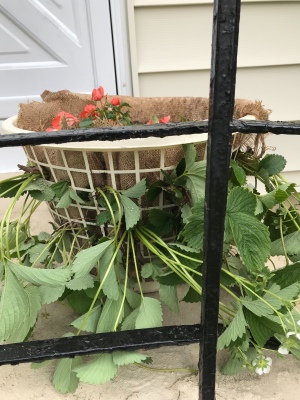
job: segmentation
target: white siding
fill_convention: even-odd
[[[212,0],[193,0],[189,1],[173,0],[128,0],[128,12],[133,88],[134,96],[200,96],[207,97],[209,93],[209,84],[211,53],[212,19]],[[300,9],[300,1],[246,0],[242,2],[236,89],[236,97],[262,101],[265,107],[272,110],[271,120],[300,120],[300,27],[299,23]],[[274,137],[268,139],[269,146],[277,146],[277,153],[283,153],[288,158],[287,171],[295,171],[300,170],[297,152],[300,147],[300,137]]]

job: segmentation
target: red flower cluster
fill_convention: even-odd
[[[55,131],[63,129],[62,123],[63,119],[66,121],[68,127],[71,127],[76,123],[80,121],[73,115],[69,113],[62,111],[57,114],[57,115],[52,121],[52,127],[46,129],[47,133],[49,131]]]
[[[110,101],[110,102],[111,105],[115,106],[119,106],[120,104],[120,98],[116,97],[114,98]]]
[[[131,120],[129,112],[130,104],[121,101],[120,97],[114,97],[108,102],[107,97],[102,86],[98,86],[100,87],[93,89],[92,93],[91,100],[96,101],[100,101],[101,105],[89,104],[86,105],[80,115],[81,119],[79,120],[76,116],[64,111],[60,111],[56,117],[52,121],[52,126],[45,131],[53,131],[65,129],[70,129],[79,127],[84,128],[89,128],[97,126],[104,126],[127,125],[131,124]],[[146,124],[153,124],[158,123],[167,124],[170,120],[170,116],[166,116],[161,118],[154,117]],[[105,96],[105,101],[101,101]],[[127,107],[124,112],[123,107]]]
[[[92,100],[96,101],[100,101],[104,96],[104,89],[101,85],[98,89],[93,89],[92,94]]]
[[[81,114],[81,118],[88,118],[90,116],[97,116],[100,114],[96,111],[95,111],[97,108],[98,107],[92,104],[89,104],[85,106],[84,110]]]
[[[159,123],[166,124],[170,122],[171,117],[170,116],[166,116],[162,118],[157,119],[159,118],[156,117],[153,117],[153,119],[148,121],[147,124],[154,124]]]

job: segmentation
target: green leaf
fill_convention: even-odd
[[[239,166],[239,165],[235,160],[231,160],[230,163],[230,165],[233,171],[235,177],[240,186],[244,186],[246,184],[246,180],[247,180],[246,174],[243,168]]]
[[[54,182],[56,183],[51,184],[50,188],[53,190],[57,198],[61,198],[66,191],[67,191],[69,186],[69,182],[65,181],[60,181],[58,182]]]
[[[41,362],[37,362],[31,363],[31,369],[36,370],[40,369],[52,363],[54,361],[52,360],[48,360]]]
[[[82,363],[81,357],[77,357],[73,358],[68,358],[59,360],[54,373],[53,382],[55,388],[58,392],[64,394],[69,393],[73,393],[77,390],[79,380],[76,375],[76,373],[72,371],[79,367]]]
[[[186,187],[189,191],[190,192],[193,204],[197,203],[197,202],[203,198],[204,198],[205,192],[205,171],[206,161],[205,164],[198,165],[200,164],[198,163],[203,163],[205,162],[197,162],[193,164],[193,165],[190,169],[185,175],[187,177],[186,186]],[[204,171],[204,175],[203,177],[203,173]]]
[[[94,286],[94,281],[92,276],[90,275],[86,275],[82,277],[80,276],[78,277],[76,276],[72,279],[66,283],[66,287],[71,290],[77,291],[80,290],[85,290],[89,288],[93,288]]]
[[[266,343],[270,338],[274,336],[275,333],[283,334],[283,330],[280,324],[273,321],[266,317],[259,317],[246,309],[244,309],[244,314],[250,329],[252,335],[257,344],[261,347],[264,347]]]
[[[45,269],[28,267],[16,264],[11,261],[7,261],[7,264],[12,271],[13,271],[16,276],[28,282],[32,283],[36,285],[41,285],[50,287],[65,286],[66,282],[71,279],[71,273],[69,269]]]
[[[284,306],[291,301],[297,298],[300,291],[300,286],[298,282],[296,282],[286,287],[281,289],[279,285],[275,284],[274,284],[267,290],[271,293],[267,293],[263,296],[264,300],[271,304],[274,308],[279,310],[282,306]]]
[[[49,304],[59,299],[63,294],[65,290],[65,286],[61,286],[40,286],[39,289],[42,304]]]
[[[176,314],[180,313],[179,312],[179,307],[177,294],[177,290],[176,286],[172,286],[160,285],[159,294],[161,302],[165,304],[170,310]]]
[[[192,214],[191,208],[187,203],[185,204],[181,207],[181,215],[182,221],[185,225],[188,221],[188,219]]]
[[[101,312],[101,307],[102,306],[98,305],[92,309],[83,327],[82,324],[85,320],[88,314],[88,313],[85,314],[81,316],[71,323],[71,325],[78,329],[82,329],[87,332],[96,333],[99,320]]]
[[[27,180],[28,180],[28,177],[18,176],[19,177],[15,177],[8,179],[10,180],[5,180],[0,182],[0,197],[3,198],[12,198],[16,197],[18,191],[23,183]],[[22,193],[23,195],[26,191],[26,187]]]
[[[103,210],[97,215],[96,220],[97,225],[101,226],[103,225],[112,219],[111,212],[106,210]]]
[[[200,199],[192,208],[191,211],[192,215],[187,218],[187,222],[182,232],[184,238],[188,246],[196,250],[199,250],[203,248],[204,223],[204,199]]]
[[[244,361],[243,360],[242,358],[239,358],[231,356],[229,359],[221,369],[221,373],[224,375],[233,375],[240,372],[244,369],[243,366]]]
[[[122,305],[122,296],[120,295],[118,299],[119,300],[107,299],[106,301],[102,311],[101,314],[97,327],[97,333],[109,332],[113,330],[117,322],[117,326],[120,324],[124,316],[124,305]],[[120,310],[121,308],[121,312],[118,321],[117,320],[117,318]]]
[[[245,308],[246,308],[254,314],[259,317],[265,316],[266,317],[273,314],[273,309],[267,304],[261,300],[260,299],[254,300],[248,299],[250,298],[244,298],[246,299],[242,299],[242,303]]]
[[[149,221],[153,228],[151,229],[156,232],[154,233],[159,233],[160,235],[164,235],[168,234],[172,230],[173,222],[173,215],[168,212],[158,209],[151,209],[148,215]]]
[[[114,364],[113,359],[113,354],[102,354],[90,362],[73,369],[80,381],[90,384],[103,384],[107,382],[112,379],[115,375],[118,367]]]
[[[146,185],[146,179],[142,179],[142,180],[132,187],[126,190],[123,190],[121,193],[126,196],[130,198],[139,198],[145,194],[147,188]]]
[[[273,282],[280,286],[282,289],[286,287],[291,285],[296,282],[300,282],[300,262],[298,262],[293,264],[287,265],[283,268],[272,271],[273,276],[271,278],[271,282]]]
[[[186,166],[185,169],[187,172],[192,167],[196,160],[197,155],[197,151],[194,145],[192,144],[184,144],[183,146],[185,161]]]
[[[51,183],[42,178],[38,178],[29,184],[26,188],[26,189],[33,198],[37,200],[44,201],[51,201],[55,196],[55,194],[51,188]]]
[[[256,196],[251,192],[246,189],[239,187],[234,187],[229,193],[227,201],[227,213],[232,214],[240,212],[253,216],[256,208]]]
[[[69,189],[69,194],[71,199],[80,204],[85,204],[85,201],[80,198],[74,190],[70,186]]]
[[[97,263],[102,255],[105,251],[113,242],[113,239],[104,241],[97,245],[87,249],[81,250],[78,254],[77,252],[76,258],[72,266],[72,272],[74,272],[77,278],[81,278],[88,274],[91,270]]]
[[[264,195],[259,197],[260,201],[269,209],[273,208],[276,204],[279,204],[283,202],[288,199],[289,195],[286,191],[279,188],[275,190],[268,193]]]
[[[280,155],[272,154],[268,154],[264,156],[264,158],[260,161],[259,165],[259,169],[262,169],[267,170],[270,176],[278,174],[283,171],[286,165],[286,161],[284,157]]]
[[[128,303],[131,308],[136,309],[141,303],[141,295],[139,294],[127,287],[127,288],[122,289],[127,291],[126,292],[125,296]]]
[[[2,281],[4,272],[4,264],[1,260],[0,262],[0,281]]]
[[[185,295],[182,300],[183,301],[187,303],[198,303],[200,302],[202,298],[201,294],[194,290],[193,288],[189,287]],[[194,276],[194,278],[197,282],[198,284],[200,280],[200,278],[202,282],[202,277],[198,276],[196,276],[196,280]]]
[[[15,342],[24,340],[30,329],[36,322],[37,315],[41,305],[38,289],[33,287],[30,289],[24,289],[13,273],[10,268],[6,267],[5,276],[5,281],[0,302],[0,342],[13,339]]]
[[[133,310],[124,320],[121,327],[122,331],[127,330],[132,330],[136,329],[136,321],[137,317],[139,314],[139,308]]]
[[[243,336],[246,332],[246,326],[247,324],[243,313],[242,306],[239,306],[239,307],[234,318],[230,323],[223,333],[219,336],[217,345],[217,349],[220,350],[226,347],[229,347],[231,343],[236,341],[238,338],[242,338]]]
[[[140,306],[135,325],[137,329],[141,329],[157,327],[162,325],[162,310],[160,302],[156,299],[148,297],[144,297]]]
[[[289,350],[291,351],[291,352],[295,357],[296,359],[300,360],[300,349],[293,348]]]
[[[110,263],[113,257],[115,250],[113,242],[104,252],[101,256],[99,264],[100,277],[100,281],[103,282],[102,290],[107,297],[111,299],[117,300],[119,296],[119,287],[114,266],[114,263],[111,265],[109,271],[108,268]],[[105,281],[104,279],[105,276]]]
[[[112,354],[114,364],[118,366],[126,365],[134,363],[139,363],[147,359],[149,357],[147,356],[136,352],[130,351],[114,351]]]
[[[147,263],[142,266],[141,272],[141,276],[145,279],[152,277],[154,279],[162,274],[163,270],[162,271],[163,263],[160,261],[162,260],[154,260],[151,262]]]
[[[141,215],[141,211],[140,209],[130,198],[125,196],[126,195],[121,195],[121,202],[123,206],[125,216],[126,230],[129,230],[135,226],[140,219]]]
[[[45,261],[49,254],[50,249],[48,244],[45,244],[39,243],[29,249],[27,253],[28,253],[30,258],[30,262],[33,264],[38,262],[41,263]]]
[[[178,274],[172,271],[168,272],[167,272],[158,276],[156,276],[156,279],[160,284],[169,286],[173,286],[181,284],[184,284],[185,282]]]
[[[78,291],[74,291],[68,296],[67,297],[67,301],[74,311],[79,314],[83,314],[87,312],[91,304],[92,300],[86,294],[84,290],[80,290]]]
[[[227,220],[232,232],[233,238],[236,245],[245,265],[249,271],[253,272],[261,270],[268,259],[270,255],[270,241],[268,228],[254,217],[251,216],[244,213],[235,213],[227,216]]]
[[[62,196],[59,201],[56,205],[55,208],[67,208],[71,205],[72,201],[72,199],[70,195],[70,191],[68,189]]]
[[[41,297],[38,288],[33,286],[28,286],[24,289],[28,299],[29,308],[28,313],[29,311],[28,320],[28,328],[29,328],[33,327],[37,320],[39,310],[41,309]]]
[[[288,234],[283,237],[284,241],[285,248],[288,255],[295,255],[300,254],[300,231],[295,231],[295,232]],[[284,252],[281,238],[276,240],[271,243],[271,256],[280,255],[284,255]]]
[[[262,181],[265,185],[266,190],[267,192],[271,192],[275,188],[271,181],[270,182],[270,177],[268,172],[266,169],[262,168],[258,171],[257,176],[259,179],[260,177]]]
[[[45,232],[40,232],[38,235],[38,240],[41,241],[46,241],[44,242],[48,241],[48,239],[52,236],[49,233]]]
[[[230,192],[228,197],[227,210],[225,225],[226,235],[230,232],[232,236],[244,263],[249,271],[253,272],[262,269],[270,254],[270,240],[268,228],[255,217],[254,215],[256,207],[256,198],[254,194],[246,190],[239,187],[235,187]]]
[[[26,238],[25,241],[19,244],[19,251],[22,251],[26,250],[35,245],[35,241],[34,238],[30,237],[28,238]]]

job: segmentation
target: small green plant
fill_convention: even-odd
[[[187,286],[183,302],[201,302],[205,175],[205,161],[196,161],[197,152],[193,145],[184,145],[184,157],[173,171],[163,172],[163,179],[150,183],[144,179],[131,188],[119,191],[107,186],[97,187],[94,195],[99,205],[96,224],[104,228],[105,236],[90,232],[91,246],[74,253],[75,238],[70,239],[70,226],[53,224],[53,233],[31,234],[30,219],[43,201],[52,201],[60,208],[68,208],[72,202],[88,204],[90,200],[75,192],[68,182],[49,182],[36,173],[29,173],[0,182],[0,197],[12,197],[11,204],[6,211],[0,225],[0,277],[3,282],[0,303],[0,342],[17,342],[27,340],[33,331],[42,306],[57,301],[63,301],[72,307],[79,317],[71,323],[72,331],[66,326],[66,336],[79,335],[83,332],[95,333],[146,328],[161,326],[163,320],[162,303],[175,313],[179,312],[177,285]],[[285,166],[285,159],[278,155],[266,155],[261,161],[248,153],[236,152],[231,161],[225,228],[223,262],[221,273],[221,288],[230,295],[231,303],[220,302],[220,318],[225,328],[218,341],[218,350],[226,348],[230,353],[230,359],[222,368],[223,374],[234,374],[246,368],[259,374],[269,373],[273,361],[264,355],[264,347],[270,338],[275,337],[279,342],[278,356],[291,353],[300,360],[300,314],[295,306],[300,292],[300,216],[297,207],[299,200],[295,184],[286,182],[280,174]],[[52,382],[60,393],[74,392],[79,381],[95,384],[105,382],[113,378],[119,366],[132,363],[148,369],[149,357],[136,352],[113,352],[83,359],[78,357],[58,361]],[[143,293],[143,279],[157,281],[160,285],[158,300]],[[162,191],[174,207],[162,210],[153,205]],[[280,269],[266,267],[268,262],[272,264],[272,256],[284,256],[287,265]],[[10,219],[16,202],[22,196],[24,200],[22,210],[17,220]],[[151,210],[145,215],[141,210],[141,199],[147,202]],[[260,194],[258,182],[263,184],[267,194]],[[32,365],[36,369],[50,362]],[[249,185],[249,178],[253,179],[254,185]],[[163,237],[171,238],[167,243]]]

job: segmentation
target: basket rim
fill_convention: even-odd
[[[89,151],[101,150],[114,151],[143,150],[165,148],[170,148],[184,144],[195,143],[193,144],[206,143],[208,135],[208,133],[174,136],[169,136],[162,138],[152,137],[144,138],[128,139],[112,141],[101,141],[79,142],[72,142],[60,144],[50,144],[36,145],[39,147],[44,147],[54,149],[82,151],[82,150]],[[34,132],[22,129],[16,127],[17,115],[14,116],[10,117],[3,121],[1,129],[1,134],[26,133]]]

